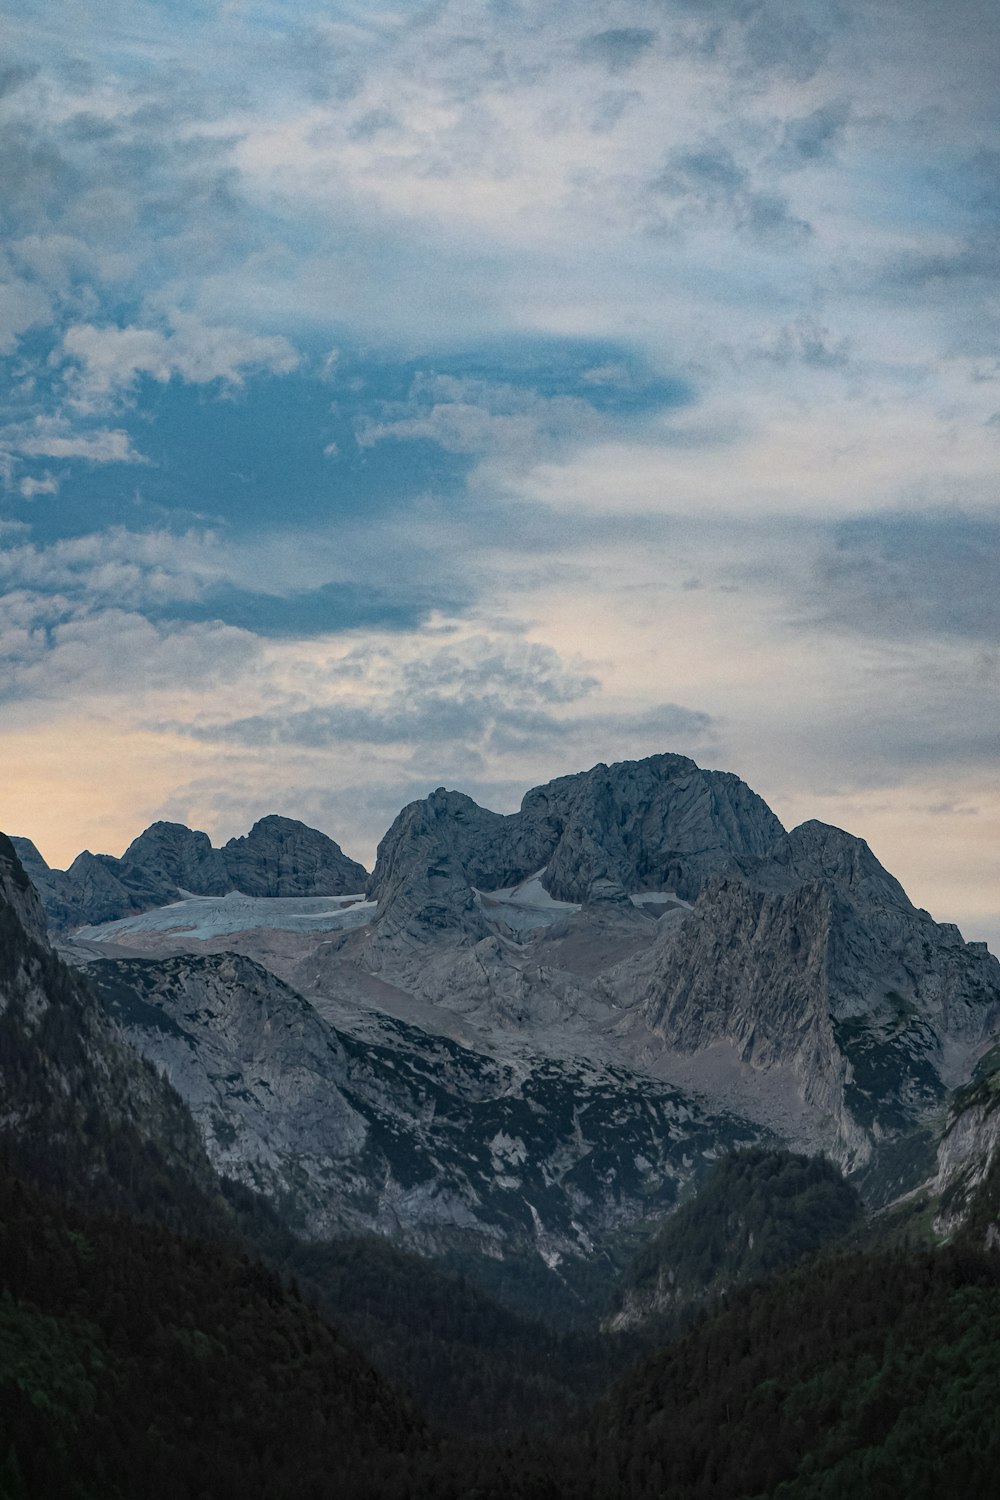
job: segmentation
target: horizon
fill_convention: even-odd
[[[587,766],[672,751],[741,776],[790,828],[813,817],[863,838],[916,904],[1000,952],[1000,594],[1000,372],[997,299],[1000,16],[985,0],[847,0],[833,11],[816,0],[601,1],[592,6],[414,0],[372,11],[347,3],[183,0],[167,14],[150,1],[11,0],[0,79],[0,344],[5,400],[0,420],[0,825],[32,840],[55,869],[85,848],[111,853],[160,818],[227,840],[272,808],[323,830],[367,866],[398,808],[445,782],[504,813],[531,787]]]
[[[136,838],[160,821],[171,822],[178,826],[191,826],[178,824],[178,820],[153,820],[153,822],[138,830],[129,838],[117,853],[109,849],[83,850],[79,849],[66,859],[64,864],[54,863],[30,836],[22,833],[15,833],[9,836],[28,838],[35,846],[50,869],[67,869],[78,854],[85,852],[100,854],[112,854],[116,858],[121,858],[125,851]],[[292,818],[291,814],[273,808],[254,814],[248,826],[241,828],[233,828],[232,832],[214,835],[203,829],[193,829],[191,831],[208,833],[214,848],[221,848],[231,839],[239,838],[249,833],[258,822],[268,817],[274,816]],[[360,852],[347,846],[338,838],[336,830],[331,828],[320,828],[315,830],[325,834],[329,837],[340,847],[343,854],[363,865],[370,876],[375,867],[377,842],[368,849]],[[999,956],[1000,944],[995,938],[983,937],[977,932],[969,933],[957,922],[965,941],[984,940],[988,942],[991,951],[995,956]],[[898,879],[898,875],[880,859],[877,850],[872,850],[867,840],[858,835],[853,835],[850,829],[841,829],[841,831],[860,839],[871,851],[887,871]],[[784,825],[786,835],[794,832],[796,828],[803,826],[807,823],[814,822],[824,823],[823,819],[805,818],[793,825]],[[905,892],[916,908],[923,905],[906,886],[906,882],[901,880]],[[953,920],[925,907],[929,911],[932,918],[939,923]],[[592,767],[585,768],[576,773],[561,773],[586,775],[590,771],[608,763],[598,762]],[[520,809],[520,799],[516,806],[506,811],[506,815],[510,815]],[[710,771],[723,771],[722,767],[699,767],[699,769]],[[465,789],[456,786],[443,789],[450,791],[461,792]],[[306,823],[311,828],[306,819],[292,819],[292,820]],[[523,795],[536,788],[526,788]],[[662,754],[671,755],[675,752],[656,752]],[[500,812],[505,810],[493,808],[488,810]],[[389,831],[387,826],[382,836]],[[622,764],[614,762],[610,765]],[[839,825],[825,825],[837,827]],[[426,795],[430,796],[430,790]],[[435,790],[440,788],[431,788]],[[203,899],[199,897],[194,899]]]

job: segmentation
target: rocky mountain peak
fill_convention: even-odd
[[[593,881],[615,878],[626,892],[670,889],[684,899],[693,899],[705,877],[729,866],[735,859],[762,856],[785,831],[763,800],[734,774],[702,770],[687,757],[665,753],[642,760],[598,765],[576,776],[561,778],[528,794],[522,805],[522,815],[555,836],[542,883],[557,900],[586,901]]]
[[[141,871],[146,880],[171,892],[186,890],[206,895],[220,895],[232,887],[220,852],[213,847],[207,834],[176,822],[158,821],[152,824],[128,846],[119,864],[124,872]]]
[[[11,910],[16,920],[32,940],[43,944],[47,943],[45,914],[38,896],[11,840],[0,833],[0,910],[5,903]],[[42,858],[32,844],[37,859]]]
[[[248,835],[231,839],[218,854],[228,880],[227,889],[236,889],[247,895],[296,897],[353,894],[364,890],[369,875],[362,865],[348,858],[334,840],[300,821],[271,813],[255,822]]]
[[[367,894],[381,905],[376,929],[384,936],[405,931],[414,942],[455,928],[477,941],[487,930],[474,902],[474,891],[503,890],[539,873],[544,890],[556,900],[584,905],[599,901],[625,902],[633,892],[669,890],[684,899],[693,899],[705,879],[744,860],[762,857],[785,830],[766,804],[735,775],[702,770],[686,756],[663,754],[640,761],[600,764],[585,772],[560,778],[527,792],[517,813],[504,815],[484,809],[464,794],[442,788],[403,809],[381,843]]]
[[[28,859],[52,929],[58,930],[111,921],[175,902],[184,893],[202,896],[221,896],[236,890],[248,896],[291,897],[356,894],[363,890],[368,877],[363,867],[347,857],[333,839],[299,821],[271,813],[256,822],[248,835],[230,840],[222,849],[214,848],[208,834],[165,819],[153,823],[132,841],[121,858],[83,851],[66,871],[50,869],[30,840],[15,840],[20,852]]]
[[[900,884],[881,864],[865,841],[831,825],[814,819],[801,824],[777,842],[768,852],[768,864],[775,873],[785,874],[796,882],[811,879],[821,879],[843,894],[869,905],[888,905],[912,913],[915,909]]]

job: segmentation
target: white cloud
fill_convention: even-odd
[[[450,452],[501,456],[523,464],[546,452],[559,451],[568,442],[594,436],[607,429],[608,423],[588,401],[569,395],[546,396],[533,389],[484,379],[443,375],[420,375],[413,381],[407,403],[396,404],[383,412],[383,420],[368,419],[358,424],[357,440],[362,449],[387,440],[428,439]]]
[[[0,550],[0,577],[9,587],[59,594],[63,606],[68,596],[89,608],[108,604],[152,608],[175,602],[194,600],[223,576],[225,564],[212,533],[133,532],[119,526],[103,532],[62,539],[44,546],[26,542]],[[38,605],[46,615],[52,607],[39,598]]]
[[[231,384],[240,384],[248,370],[265,370],[282,375],[296,369],[300,359],[290,341],[282,336],[252,335],[238,328],[208,325],[190,314],[173,313],[170,332],[134,326],[117,328],[78,324],[67,329],[62,342],[63,356],[76,368],[69,373],[70,385],[74,401],[86,407],[130,390],[141,374],[165,384],[175,375],[188,382],[205,383],[218,379]]]
[[[12,424],[0,430],[0,450],[27,458],[82,459],[94,463],[145,463],[143,456],[134,449],[129,435],[125,430],[104,428],[75,430],[65,418],[54,416],[39,416],[32,423]]]
[[[2,263],[0,263],[0,354],[9,354],[15,350],[20,336],[31,328],[50,323],[53,315],[52,303],[42,288],[21,278],[4,279]]]
[[[23,498],[30,500],[39,495],[57,494],[59,489],[59,482],[47,470],[42,477],[26,476],[20,480],[18,487],[19,492]]]

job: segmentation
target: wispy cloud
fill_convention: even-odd
[[[727,761],[794,809],[859,810],[908,850],[913,807],[978,807],[979,814],[920,813],[955,841],[1000,821],[987,768],[996,536],[1000,385],[996,377],[1000,26],[988,0],[743,0],[602,0],[594,6],[498,7],[410,0],[394,9],[185,0],[176,7],[53,2],[9,7],[0,95],[3,554],[8,759],[50,765],[53,785],[80,787],[72,749],[91,770],[131,735],[136,806],[238,814],[230,783],[335,815],[332,785],[350,787],[352,825],[372,841],[394,796],[443,776],[502,795],[574,764],[681,744]],[[70,795],[40,799],[69,827]]]

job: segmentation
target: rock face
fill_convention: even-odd
[[[627,893],[669,890],[690,901],[706,878],[737,859],[762,855],[785,830],[766,804],[735,775],[702,770],[684,756],[658,755],[642,761],[595,767],[584,775],[561,778],[527,794],[519,816],[554,836],[542,884],[557,899],[581,903],[608,889]]]
[[[228,889],[235,889],[247,895],[266,897],[302,897],[361,893],[369,877],[363,866],[348,858],[331,838],[299,821],[270,814],[256,822],[248,835],[230,840],[220,852]]]
[[[359,1152],[368,1130],[337,1085],[346,1075],[344,1052],[331,1028],[325,1027],[310,1005],[253,961],[231,953],[212,958],[97,965],[93,972],[109,1010],[135,1044],[184,1099],[199,1126],[214,1165],[223,1174],[238,1179],[274,1198],[287,1196],[289,1181],[296,1181],[310,1206],[313,1227],[326,1231],[348,1218],[341,1193],[330,1208],[333,1163]]]
[[[348,858],[331,838],[295,820],[271,814],[255,823],[248,836],[230,840],[221,850],[213,847],[207,835],[173,822],[155,822],[133,841],[120,859],[83,851],[66,872],[50,869],[29,839],[13,838],[12,843],[29,868],[53,931],[108,922],[173,902],[183,893],[217,897],[235,891],[254,896],[293,897],[352,894],[363,890],[368,876],[363,867]]]
[[[972,1080],[954,1094],[949,1117],[938,1145],[935,1174],[925,1186],[937,1203],[936,1230],[948,1236],[965,1223],[971,1213],[976,1237],[981,1236],[985,1248],[1000,1248],[1000,1180],[997,1169],[1000,1162],[1000,1047],[995,1047],[980,1060]]]
[[[681,1052],[694,1054],[722,1041],[745,1067],[764,1073],[776,1068],[790,1069],[808,1106],[835,1123],[836,1137],[827,1146],[849,1171],[864,1167],[879,1142],[904,1133],[939,1108],[948,1090],[966,1077],[1000,1024],[1000,966],[991,955],[963,942],[956,928],[938,924],[914,906],[862,840],[813,821],[781,838],[765,858],[745,865],[740,873],[707,881],[687,918],[663,929],[651,947],[615,978],[634,987],[648,1025]]]
[[[658,755],[643,761],[597,766],[585,773],[564,777],[528,792],[518,813],[504,816],[483,809],[463,794],[442,789],[402,810],[381,843],[367,895],[379,902],[376,939],[417,943],[447,930],[465,942],[477,942],[489,932],[476,893],[514,886],[540,871],[543,889],[556,900],[578,904],[624,900],[633,892],[671,890],[684,900],[694,896],[705,878],[739,860],[761,856],[785,831],[765,803],[734,775],[702,770],[684,756]]]
[[[127,1201],[134,1184],[121,1182],[123,1164],[139,1168],[154,1180],[157,1172],[182,1180],[188,1193],[214,1195],[217,1185],[191,1117],[175,1094],[136,1053],[78,974],[68,969],[48,947],[44,913],[10,840],[0,834],[0,1138],[19,1170],[74,1197],[113,1207]]]
[[[43,946],[47,943],[45,914],[37,893],[11,841],[0,833],[0,909],[6,912],[11,929],[10,942],[14,944],[20,931],[24,939]]]
[[[155,900],[157,892],[170,892],[169,900],[181,889],[204,895],[222,895],[232,887],[222,852],[213,848],[207,835],[177,823],[160,821],[151,825],[130,844],[118,864],[119,877],[126,888],[151,905],[165,903]]]
[[[581,1059],[520,1056],[502,1060],[382,1015],[359,1036],[334,1026],[296,992],[248,958],[225,954],[162,960],[100,961],[87,969],[130,1040],[178,1089],[195,1115],[216,1168],[268,1195],[295,1227],[315,1236],[362,1228],[390,1234],[419,1249],[443,1252],[465,1245],[496,1256],[512,1250],[538,1252],[553,1266],[565,1255],[581,1256],[611,1230],[663,1213],[720,1147],[751,1142],[760,1132],[729,1112],[709,1112],[697,1099],[621,1068],[600,1067]]]

